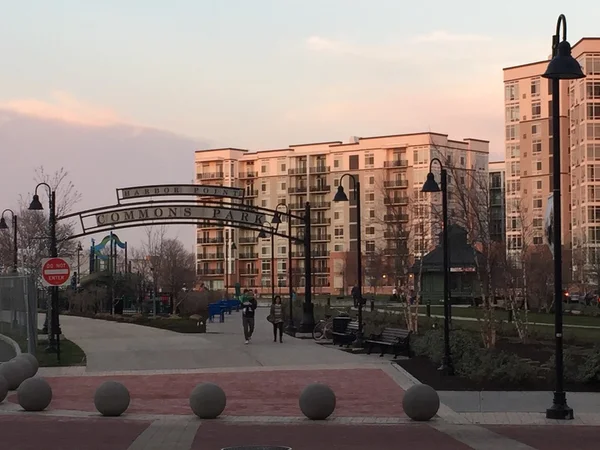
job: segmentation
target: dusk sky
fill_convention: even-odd
[[[96,2],[76,0],[32,1],[0,0],[0,53],[4,58],[0,75],[0,148],[2,152],[2,186],[0,198],[1,207],[16,207],[16,197],[31,190],[33,169],[42,162],[48,171],[65,166],[83,196],[81,207],[91,207],[114,200],[114,188],[138,183],[189,182],[193,175],[193,148],[231,146],[254,149],[282,148],[290,144],[363,136],[428,131],[447,133],[454,138],[472,137],[490,140],[494,159],[503,158],[502,67],[546,59],[559,12],[567,16],[571,44],[585,36],[598,36],[598,2],[583,0],[569,4],[553,0],[487,2],[471,0],[415,2],[388,0],[105,0]],[[162,145],[148,146],[148,128],[160,134]],[[110,157],[121,169],[111,171],[104,158]],[[33,140],[43,123],[43,142]]]

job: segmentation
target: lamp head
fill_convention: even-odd
[[[268,237],[267,236],[264,230],[265,229],[261,229],[261,230],[258,235],[259,240],[260,239],[264,239]]]
[[[231,248],[233,250],[237,250],[237,247],[235,243],[232,243]]]
[[[348,201],[348,198],[346,194],[342,185],[340,184],[338,187],[337,192],[334,197],[333,201],[336,202],[344,202]]]
[[[33,198],[30,204],[28,209],[31,210],[43,210],[43,206],[40,201],[39,196],[40,195],[34,194]]]
[[[541,76],[545,78],[561,80],[576,79],[584,78],[585,76],[580,65],[576,59],[572,57],[571,50],[571,46],[568,41],[564,40],[558,44],[556,55],[553,58],[548,65],[546,72]]]
[[[279,212],[275,212],[271,221],[271,223],[278,224],[282,223],[281,222],[280,216]]]
[[[8,228],[8,226],[3,216],[2,218],[1,216],[0,221],[0,230],[7,230]]]
[[[436,181],[433,173],[429,172],[427,176],[427,178],[423,186],[421,191],[427,193],[432,193],[439,192],[441,191],[440,187]]]

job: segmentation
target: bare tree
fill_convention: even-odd
[[[166,227],[163,225],[159,226],[151,226],[145,228],[146,239],[142,245],[142,250],[150,264],[150,268],[154,290],[158,290],[161,288],[164,281],[162,278],[164,261],[161,255],[164,255],[166,235]]]
[[[195,256],[191,252],[187,251],[180,241],[173,239],[165,239],[162,244],[162,252],[160,255],[161,262],[160,269],[160,279],[165,289],[169,292],[171,305],[171,312],[175,311],[175,302],[183,289],[184,288],[193,286],[195,281]]]

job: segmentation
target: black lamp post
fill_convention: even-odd
[[[33,198],[29,206],[29,210],[39,211],[44,209],[37,193],[40,186],[46,186],[49,198],[49,225],[50,257],[58,257],[56,229],[56,192],[46,183],[42,182],[37,185],[34,192]],[[50,314],[47,313],[46,319],[50,321],[49,331],[49,346],[48,351],[54,351],[54,344],[56,347],[57,358],[60,363],[60,335],[59,312],[59,291],[57,286],[51,286],[51,293]]]
[[[567,40],[567,28],[565,16],[561,14],[558,19],[555,34],[552,40],[552,58],[543,77],[552,80],[552,148],[553,168],[552,172],[553,182],[553,217],[551,241],[553,246],[554,266],[554,298],[555,320],[555,351],[556,383],[552,406],[546,410],[546,417],[550,419],[570,420],[574,418],[573,409],[568,406],[563,385],[563,330],[562,305],[563,297],[562,274],[561,209],[561,178],[560,131],[560,80],[580,79],[585,77],[580,64],[571,56],[571,47]],[[562,26],[562,39],[561,36],[561,24]]]
[[[358,330],[356,340],[356,345],[358,346],[362,345],[363,333],[363,309],[362,282],[362,237],[361,214],[361,203],[360,182],[357,176],[347,173],[340,178],[337,192],[334,197],[333,202],[348,202],[348,197],[344,191],[342,184],[343,179],[347,176],[352,180],[354,189],[354,198],[356,202],[356,215],[357,233],[356,237],[357,247],[357,286],[359,298],[358,301]]]
[[[273,301],[275,294],[275,270],[274,263],[275,259],[274,254],[274,233],[277,229],[278,224],[274,226],[272,223],[267,222],[262,224],[270,229],[271,251],[270,272],[271,280],[270,285],[271,283],[271,301]],[[267,238],[267,236],[264,229],[261,229],[258,235],[258,239],[263,239]]]
[[[2,213],[0,219],[0,230],[8,230],[9,228],[5,220],[4,215],[6,212],[10,212],[12,216],[13,236],[13,272],[16,274],[18,271],[18,228],[17,230],[18,221],[17,216],[12,209],[5,209]]]
[[[77,247],[77,268],[76,285],[76,289],[80,284],[80,278],[81,280],[80,271],[80,254],[83,249],[81,242],[78,242]]]
[[[289,304],[288,332],[292,333],[295,332],[295,328],[293,316],[293,286],[292,279],[293,281],[292,260],[292,224],[289,215],[290,212],[288,204],[281,203],[276,206],[275,210],[277,211],[281,208],[284,208],[286,213],[288,216],[287,220],[288,222],[288,265],[287,269],[288,275]],[[276,224],[280,224],[281,222],[280,214],[278,213],[273,216],[272,223]]]
[[[224,243],[225,249],[224,280],[225,278],[225,296],[228,300],[229,292],[229,244],[232,239],[230,239],[226,231]],[[233,251],[237,250],[237,247],[235,243],[236,242],[232,242],[231,247],[232,255]]]
[[[442,192],[442,228],[443,274],[444,308],[444,354],[442,366],[438,369],[448,375],[454,375],[454,368],[451,355],[450,342],[450,330],[451,308],[449,277],[450,273],[450,264],[448,240],[448,216],[447,193],[447,172],[439,158],[433,158],[430,162],[429,171],[427,178],[422,188],[422,192],[429,193]],[[439,163],[441,170],[441,188],[435,180],[434,174],[432,172],[432,166],[434,162]]]

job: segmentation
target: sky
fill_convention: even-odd
[[[128,157],[144,166],[147,155],[154,163],[135,175],[150,184],[166,177],[160,167],[170,166],[168,182],[188,182],[193,174],[193,148],[232,146],[256,150],[285,147],[291,144],[346,139],[350,137],[429,131],[446,133],[455,139],[470,137],[491,140],[492,159],[502,159],[504,126],[502,68],[547,58],[559,13],[567,15],[569,40],[574,43],[582,37],[598,35],[597,3],[589,0],[570,3],[547,0],[488,2],[472,0],[431,0],[425,4],[395,0],[105,0],[98,2],[75,0],[0,0],[0,53],[3,59],[0,81],[0,150],[2,154],[2,184],[0,205],[13,206],[16,194],[28,191],[36,161],[44,161],[48,172],[62,166],[77,178],[83,206],[92,208],[105,198],[84,172],[91,159],[98,165],[102,155],[88,138],[80,148],[72,136],[86,133],[110,144],[117,129],[129,136],[125,146],[112,148],[113,158]],[[102,170],[103,184],[111,196],[115,187],[127,186],[132,173],[114,173]],[[148,146],[148,139],[133,139],[146,130],[163,133],[164,146]],[[32,147],[31,135],[44,123],[44,144]],[[66,135],[73,150],[64,151]],[[19,116],[18,135],[11,127]],[[26,118],[35,119],[28,129]]]

